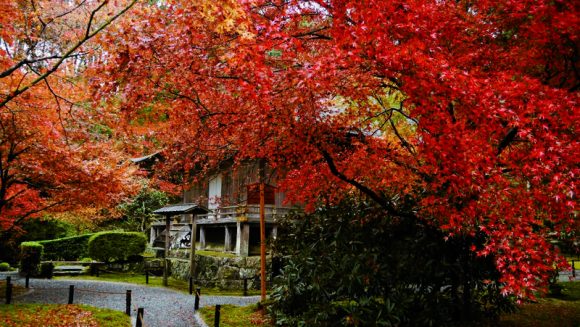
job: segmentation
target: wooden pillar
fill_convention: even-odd
[[[153,245],[156,237],[155,228],[156,227],[151,226],[150,229],[150,241],[149,241],[151,248]]]
[[[205,249],[206,245],[205,232],[205,226],[201,225],[200,228],[200,248],[201,250]]]
[[[249,254],[249,245],[250,225],[247,223],[238,223],[238,234],[237,243],[239,242],[237,253],[240,256],[248,256]]]
[[[236,224],[236,242],[235,251],[236,255],[240,256],[241,254],[241,239],[242,231],[241,224],[242,223],[238,222]]]
[[[168,259],[170,243],[171,225],[171,219],[170,215],[166,215],[166,234],[165,241],[164,260],[163,281],[163,285],[166,286],[168,285],[168,280],[169,268]]]
[[[191,234],[190,241],[191,239],[190,248],[190,277],[194,278],[195,276],[196,269],[195,258],[195,245],[197,240],[196,239],[196,215],[192,215],[191,218]]]
[[[232,247],[232,239],[230,230],[228,226],[225,226],[224,228],[225,233],[224,242],[224,251],[231,251]]]
[[[262,302],[266,300],[266,242],[265,211],[264,183],[262,181],[260,184],[260,245],[261,267],[261,300]]]

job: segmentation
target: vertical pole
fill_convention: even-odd
[[[143,327],[143,320],[144,312],[144,308],[138,308],[137,314],[136,327]]]
[[[200,299],[201,288],[197,288],[196,291],[194,305],[194,310],[198,310],[199,309],[199,305]]]
[[[12,287],[11,278],[12,277],[8,276],[6,278],[6,304],[11,304],[12,292]]]
[[[266,236],[265,229],[265,203],[264,194],[265,190],[264,184],[262,181],[260,184],[260,240],[261,247],[260,245],[261,267],[261,301],[266,301],[266,245],[265,234]]]
[[[171,224],[170,215],[166,215],[166,232],[165,243],[164,260],[163,281],[163,286],[168,286],[168,276],[169,270],[168,259],[170,240],[170,230]]]
[[[68,304],[73,304],[74,294],[74,285],[70,285],[69,287],[69,291]]]
[[[126,309],[125,313],[129,316],[131,315],[131,298],[132,292],[131,290],[127,290],[126,293]]]
[[[572,275],[575,279],[576,276],[575,265],[575,260],[572,260]]]
[[[29,283],[30,275],[31,274],[27,273],[25,279],[25,288],[29,289],[27,288],[29,288]]]
[[[147,269],[145,272],[146,282],[146,284],[149,284],[149,272]]]
[[[96,275],[96,277],[99,277],[99,265],[96,265],[95,267],[96,271],[95,269]]]
[[[190,277],[189,280],[189,294],[192,295],[193,293],[193,277]]]
[[[197,229],[196,222],[196,216],[194,213],[191,217],[191,227],[190,248],[190,275],[192,279],[195,277],[196,270],[195,253],[196,247],[195,249],[197,239],[196,238],[196,233]],[[192,294],[191,290],[189,294]]]
[[[248,282],[247,278],[244,278],[243,283],[243,296],[247,296],[248,294]]]
[[[220,318],[221,304],[220,306],[219,304],[215,306],[214,327],[219,327],[220,323]]]

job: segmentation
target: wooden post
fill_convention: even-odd
[[[165,242],[164,259],[163,280],[163,286],[168,286],[168,276],[169,272],[168,255],[169,253],[171,225],[170,215],[166,215],[166,233]]]
[[[27,288],[29,288],[29,283],[30,275],[31,274],[27,273],[25,279],[25,288],[29,289]]]
[[[70,285],[69,287],[69,291],[68,304],[73,304],[74,296],[74,285]]]
[[[572,260],[572,275],[575,279],[576,276],[575,265],[575,260]]]
[[[12,292],[12,287],[11,278],[12,277],[8,276],[6,278],[6,304],[11,304]]]
[[[261,301],[266,301],[266,242],[265,213],[264,184],[262,181],[260,184],[260,245],[261,267]]]
[[[144,308],[138,308],[137,314],[136,327],[143,327],[143,320],[144,312]]]
[[[147,269],[145,272],[146,282],[146,284],[149,284],[149,272]]]
[[[225,231],[224,240],[224,252],[230,251],[232,249],[231,242],[232,240],[230,230],[228,226],[224,226],[224,233]]]
[[[131,298],[132,292],[131,290],[127,290],[126,293],[126,309],[125,313],[129,316],[131,315]]]
[[[196,291],[194,303],[194,310],[198,310],[199,309],[199,305],[201,290],[201,288],[197,288]]]
[[[196,245],[195,245],[197,240],[196,237],[197,237],[196,233],[197,229],[196,224],[196,215],[192,215],[191,222],[190,253],[190,276],[192,279],[195,277],[196,269],[195,255]],[[190,290],[190,294],[192,293]]]
[[[237,253],[239,256],[246,257],[249,255],[249,245],[250,227],[249,223],[245,222],[238,222],[238,228],[239,234],[238,232],[239,245]]]
[[[189,280],[189,294],[192,295],[193,293],[193,277],[190,277]]]
[[[220,306],[219,304],[215,306],[214,327],[219,327],[220,323],[220,318],[221,304]]]
[[[205,228],[205,225],[202,224],[201,226],[200,224],[200,249],[203,250],[206,248]]]

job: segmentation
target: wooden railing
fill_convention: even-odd
[[[197,223],[200,224],[225,223],[230,222],[259,222],[259,218],[260,212],[259,205],[247,205],[243,206],[234,206],[222,207],[211,213],[201,215],[197,215]],[[277,219],[289,213],[293,209],[288,207],[277,207],[273,205],[265,205],[265,218],[267,222],[276,222]]]

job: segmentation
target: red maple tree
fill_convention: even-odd
[[[578,166],[578,68],[578,7],[574,2],[554,1],[295,1],[227,1],[218,3],[169,1],[163,6],[146,6],[104,39],[113,58],[107,75],[94,81],[101,95],[119,102],[131,121],[145,113],[164,118],[145,122],[147,137],[172,154],[168,165],[189,171],[211,167],[224,158],[266,158],[273,167],[284,167],[288,172],[283,184],[291,200],[305,203],[308,210],[322,203],[335,203],[348,194],[363,194],[383,207],[389,216],[404,219],[420,219],[437,226],[450,235],[484,233],[488,241],[480,248],[473,248],[480,256],[494,255],[505,293],[526,297],[545,284],[559,258],[548,240],[549,233],[578,230],[576,207]]]
[[[41,212],[91,208],[95,210],[117,202],[133,189],[131,175],[133,169],[123,159],[122,150],[104,130],[105,115],[90,106],[86,78],[95,72],[93,63],[103,56],[99,47],[89,41],[132,7],[135,1],[111,4],[107,1],[72,1],[55,3],[51,1],[34,0],[30,1],[4,1],[0,6],[0,236],[10,238],[23,220],[40,216]]]

